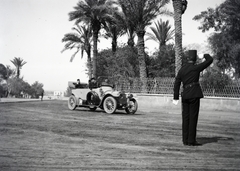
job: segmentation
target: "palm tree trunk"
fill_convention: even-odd
[[[137,45],[138,54],[139,68],[140,79],[142,83],[142,92],[146,92],[147,88],[147,81],[146,83],[147,77],[146,67],[145,56],[145,50],[144,39],[145,31],[138,31],[137,34],[138,38]]]
[[[18,67],[16,68],[17,72],[17,78],[21,77],[20,76],[20,67]]]
[[[130,46],[132,48],[133,48],[135,43],[134,42],[134,31],[133,30],[129,30],[129,35],[127,43],[129,47]]]
[[[92,62],[91,57],[91,44],[90,43],[86,41],[86,43],[84,45],[84,49],[87,54],[87,63],[88,75],[89,81],[92,77],[92,65],[91,60]]]
[[[87,61],[88,74],[89,80],[92,78],[92,69],[91,56],[91,51],[89,51]]]
[[[114,27],[113,30],[112,44],[112,52],[115,53],[117,48],[117,40],[116,27]]]
[[[98,72],[96,71],[97,65],[97,45],[98,35],[98,31],[93,31],[93,62],[92,60],[93,64],[93,77],[96,78],[97,77],[96,73]]]
[[[132,37],[131,36],[128,40],[127,44],[129,44],[127,45],[133,48],[134,46],[134,41]]]
[[[176,76],[182,65],[182,58],[183,54],[182,45],[182,0],[171,0],[173,1],[174,15],[175,34],[175,76]]]

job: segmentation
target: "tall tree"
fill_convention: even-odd
[[[187,2],[188,1],[180,0],[172,0],[173,4],[174,12],[174,16],[175,34],[175,74],[176,76],[178,72],[181,67],[182,63],[183,52],[182,47],[182,14],[184,13],[185,9],[183,9],[183,3],[186,3],[184,4],[186,8]]]
[[[17,75],[16,75],[18,79],[20,75],[20,70],[22,69],[23,65],[24,65],[28,62],[26,62],[22,59],[20,57],[16,57],[12,60],[10,60],[14,65],[16,68]]]
[[[7,77],[7,71],[6,67],[2,64],[0,62],[0,82],[1,84],[1,79],[4,79],[4,81]]]
[[[4,96],[7,96],[11,90],[11,85],[10,83],[13,76],[14,78],[15,73],[14,69],[11,69],[10,66],[7,65],[6,68],[4,65],[0,64],[0,87],[1,85],[1,79],[6,81],[5,82],[5,84],[3,81],[3,84],[5,88],[4,87],[5,91]]]
[[[37,81],[35,81],[31,86],[34,91],[33,94],[34,97],[37,98],[40,96],[41,96],[42,92],[44,92],[43,86],[45,86],[43,84]]]
[[[119,0],[119,3],[123,5],[126,11],[127,16],[126,17],[131,24],[131,25],[135,26],[134,28],[136,32],[138,38],[137,42],[138,56],[139,68],[140,78],[143,84],[142,88],[144,92],[146,89],[146,82],[147,74],[146,70],[145,53],[145,45],[144,38],[146,27],[150,25],[153,19],[155,19],[158,15],[165,14],[168,12],[164,7],[169,1],[170,0]]]
[[[71,21],[75,20],[76,25],[77,24],[81,22],[88,25],[90,24],[93,32],[93,77],[97,77],[96,65],[97,67],[97,55],[98,51],[97,47],[98,39],[99,32],[103,25],[105,27],[107,22],[113,22],[114,20],[113,15],[112,17],[111,10],[112,6],[115,2],[111,0],[80,0],[74,8],[74,11],[70,12],[69,15],[69,20]]]
[[[235,77],[240,78],[240,57],[239,59],[240,50],[240,1],[236,0],[226,0],[214,9],[209,7],[206,11],[201,12],[201,14],[196,15],[193,19],[201,22],[201,26],[198,28],[204,32],[211,30],[209,29],[214,29],[215,33],[209,37],[209,42],[212,48],[216,60],[218,60],[217,64],[222,70],[222,72],[226,72],[223,70],[232,70],[233,67],[235,71],[234,73]]]
[[[150,28],[152,32],[152,33],[150,32],[145,34],[149,37],[145,40],[151,40],[156,41],[159,45],[159,52],[161,48],[161,47],[165,46],[168,41],[172,39],[173,39],[174,35],[174,30],[171,30],[171,25],[169,24],[169,20],[165,21],[162,21],[162,19],[158,20],[160,21],[155,22],[155,27],[150,27]]]
[[[77,50],[72,56],[70,60],[70,62],[72,62],[78,52],[81,50],[81,57],[83,57],[84,52],[86,52],[88,61],[87,63],[89,78],[91,78],[92,74],[91,54],[91,44],[92,34],[90,26],[82,26],[80,27],[77,23],[76,27],[73,27],[73,30],[77,32],[75,33],[69,33],[65,34],[62,40],[62,42],[66,42],[66,43],[62,52],[66,50],[70,50],[74,48],[78,49]]]

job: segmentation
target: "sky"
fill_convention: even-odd
[[[72,27],[74,26],[74,22],[69,20],[68,12],[71,12],[79,0],[0,0],[0,61],[4,66],[9,65],[12,69],[15,66],[9,61],[15,58],[13,57],[19,57],[28,62],[21,68],[21,76],[23,76],[24,81],[28,82],[30,85],[37,81],[44,84],[44,89],[50,91],[65,91],[68,85],[68,81],[75,81],[79,78],[83,82],[87,82],[88,79],[85,71],[86,67],[86,56],[81,57],[80,52],[71,63],[70,59],[75,50],[61,52],[65,44],[61,42],[64,34],[72,32]],[[193,17],[203,11],[210,7],[214,8],[225,0],[188,0],[188,7],[182,17],[183,46],[187,46],[193,44],[206,44],[207,37],[210,33],[202,33],[198,28],[201,24],[197,21],[192,20]],[[111,48],[111,42],[101,38],[99,45],[99,50],[106,48]],[[151,51],[158,46],[153,42],[149,41],[145,43],[147,51]],[[174,22],[173,18],[167,18],[173,26],[174,28]],[[169,10],[173,11],[172,4],[168,5]],[[118,43],[126,43],[127,40],[122,40]]]

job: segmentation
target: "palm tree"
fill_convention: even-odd
[[[75,20],[76,25],[77,24],[81,22],[88,25],[90,24],[93,32],[93,77],[96,77],[97,71],[96,72],[97,53],[98,53],[97,49],[98,35],[101,28],[106,25],[107,22],[113,22],[114,20],[113,16],[112,16],[110,10],[111,12],[112,5],[115,3],[111,0],[82,0],[78,2],[76,7],[74,7],[74,11],[70,12],[69,15],[69,20],[71,21]]]
[[[169,40],[173,39],[174,34],[174,30],[171,30],[171,25],[169,25],[169,20],[165,21],[162,21],[162,19],[158,20],[160,21],[155,22],[155,27],[150,27],[150,28],[153,33],[146,33],[148,36],[149,37],[145,40],[152,40],[156,41],[159,45],[159,52],[161,48],[164,47]]]
[[[105,28],[106,32],[105,37],[108,38],[112,38],[112,52],[115,53],[117,48],[117,39],[121,36],[126,33],[125,26],[123,22],[123,17],[122,13],[120,13],[117,9],[113,9],[113,15],[116,21],[116,23],[107,23],[106,27]]]
[[[183,9],[183,2],[187,3],[187,1],[179,0],[172,0],[173,4],[174,12],[174,16],[175,34],[175,74],[176,76],[178,72],[181,67],[182,63],[183,50],[182,49],[182,14],[184,13],[185,9]]]
[[[81,57],[83,57],[84,52],[86,52],[88,61],[87,63],[89,78],[91,78],[92,74],[91,55],[91,42],[92,34],[90,26],[82,26],[80,27],[77,23],[75,28],[74,26],[72,29],[77,32],[75,33],[69,33],[65,34],[62,40],[62,42],[66,42],[66,43],[63,50],[61,51],[63,52],[66,50],[70,50],[74,48],[78,49],[77,50],[72,56],[70,60],[70,62],[72,62],[78,52],[81,50]]]
[[[128,22],[133,26],[138,38],[137,44],[138,54],[140,78],[143,84],[142,88],[144,92],[146,89],[146,80],[147,76],[145,58],[145,50],[144,39],[145,31],[146,27],[150,25],[153,19],[154,19],[159,15],[168,13],[166,12],[168,11],[162,8],[170,1],[168,0],[119,0],[119,3],[123,5],[124,7],[127,15],[126,17]]]
[[[130,3],[123,0],[118,0],[118,2],[122,10],[122,17],[120,17],[118,18],[119,22],[123,24],[123,28],[127,34],[128,36],[128,40],[127,42],[128,46],[132,47],[133,49],[135,42],[134,44],[134,40],[135,34],[136,26],[132,19],[130,15],[131,15],[132,12],[130,10]]]
[[[20,75],[20,71],[23,65],[24,65],[28,62],[22,61],[24,60],[19,57],[16,57],[12,60],[10,60],[15,66],[16,67],[17,75],[16,75],[18,79]]]

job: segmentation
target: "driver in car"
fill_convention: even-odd
[[[81,88],[80,79],[77,79],[77,83],[73,83],[75,86],[75,88]]]
[[[93,76],[93,79],[92,77],[90,81],[89,79],[89,87],[92,91],[93,88],[98,88],[98,84],[95,78]]]

